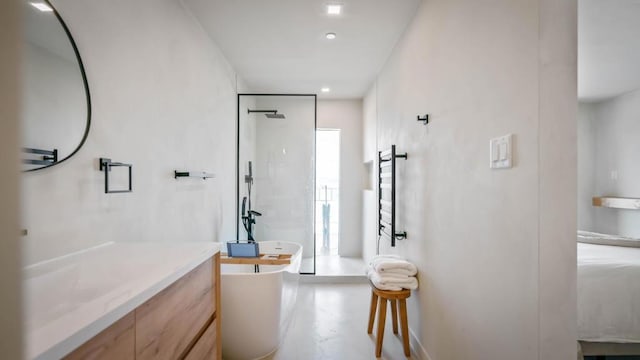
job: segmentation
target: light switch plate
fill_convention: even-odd
[[[494,169],[498,169],[511,168],[513,164],[512,157],[512,134],[508,134],[500,137],[495,138],[490,140],[490,168]]]

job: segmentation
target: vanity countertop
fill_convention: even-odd
[[[51,260],[32,265],[24,269],[24,305],[26,340],[26,358],[31,359],[58,359],[70,352],[183,276],[219,251],[219,243],[208,242],[188,243],[150,243],[109,243]]]

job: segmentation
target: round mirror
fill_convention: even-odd
[[[82,62],[75,43],[63,20],[47,0],[24,0],[23,5],[24,27],[23,31],[22,92],[22,123],[23,171],[32,171],[56,165],[68,159],[78,151],[86,140],[90,126],[91,111],[89,90]]]

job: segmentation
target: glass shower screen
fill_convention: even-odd
[[[315,231],[314,227],[315,161],[316,95],[244,94],[238,94],[237,179],[237,234],[239,240],[255,239],[255,241],[282,241],[298,243],[303,246],[303,255],[301,273],[315,273]]]

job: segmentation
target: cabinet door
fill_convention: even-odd
[[[211,360],[218,359],[217,357],[218,353],[217,348],[217,320],[214,320],[208,327],[206,331],[202,335],[198,341],[191,350],[186,357],[185,360]]]
[[[180,279],[136,309],[135,314],[136,319],[135,334],[136,359],[140,360],[149,359],[161,360],[177,359],[185,356],[189,348],[213,314],[216,306],[215,282],[216,278],[213,258],[209,259]]]
[[[109,360],[113,359],[126,360],[133,360],[135,357],[135,342],[134,331],[135,317],[133,312],[119,320],[103,331],[82,345],[64,358],[66,360],[74,360],[78,359],[89,360]]]

